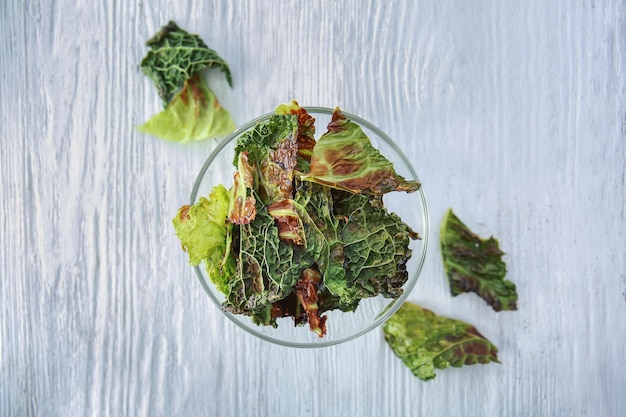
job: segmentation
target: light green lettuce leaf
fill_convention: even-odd
[[[232,132],[235,128],[234,122],[227,111],[222,107],[214,94],[200,75],[196,74],[185,82],[183,89],[179,92],[169,104],[166,109],[153,116],[143,125],[139,127],[140,131],[168,140],[182,143],[224,136]]]
[[[229,203],[229,193],[223,185],[218,185],[213,188],[208,198],[202,197],[192,206],[186,205],[180,208],[177,214],[173,219],[173,223],[176,233],[180,240],[184,251],[189,254],[189,263],[194,266],[204,261],[207,272],[211,280],[221,292],[228,294],[228,281],[235,271],[236,267],[234,257],[229,254],[230,246],[229,241],[231,224],[227,222]]]

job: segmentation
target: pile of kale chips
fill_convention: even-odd
[[[296,325],[309,323],[309,328],[321,337],[326,333],[326,310],[355,311],[361,299],[380,295],[391,298],[398,297],[408,277],[406,264],[411,255],[410,240],[420,237],[395,214],[387,211],[381,196],[392,191],[414,192],[420,188],[419,182],[406,180],[395,172],[393,164],[376,150],[359,125],[347,119],[337,107],[326,132],[316,141],[314,118],[293,100],[290,105],[280,105],[268,121],[259,123],[239,138],[234,155],[234,181],[230,190],[221,185],[215,186],[207,198],[201,197],[194,205],[181,207],[172,222],[192,265],[203,262],[211,281],[226,296],[222,306],[226,311],[250,316],[256,324],[275,326],[278,317],[292,317]]]

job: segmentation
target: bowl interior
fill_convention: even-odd
[[[285,346],[298,347],[319,347],[332,345],[347,341],[364,334],[380,325],[397,310],[412,290],[419,276],[425,257],[429,234],[429,220],[425,197],[422,188],[415,193],[394,192],[386,194],[383,199],[387,210],[396,213],[414,230],[420,234],[422,240],[412,240],[410,244],[412,255],[407,265],[409,276],[403,288],[403,294],[394,300],[380,296],[362,300],[355,312],[329,311],[323,314],[328,316],[327,323],[327,333],[322,339],[308,329],[308,325],[296,327],[290,317],[277,319],[278,327],[258,326],[247,316],[223,312],[227,317],[243,329],[265,340]],[[235,168],[232,163],[237,140],[242,134],[260,122],[267,120],[273,114],[267,114],[249,122],[224,139],[210,155],[200,171],[193,187],[189,204],[194,204],[200,197],[208,195],[214,186],[221,183],[228,189],[232,185]],[[418,180],[417,174],[406,157],[389,137],[375,126],[363,119],[349,113],[343,112],[347,118],[359,124],[376,148],[387,158],[393,162],[396,172],[409,180]],[[225,296],[214,287],[202,264],[194,268],[203,288],[220,309]],[[316,120],[316,138],[324,133],[334,109],[318,107],[304,107]]]

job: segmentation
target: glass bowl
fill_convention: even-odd
[[[355,338],[364,334],[379,326],[397,310],[409,295],[417,280],[424,262],[429,236],[429,219],[425,197],[422,188],[414,193],[392,192],[383,196],[384,204],[388,211],[397,213],[407,225],[419,233],[421,240],[411,240],[410,247],[413,253],[407,265],[408,279],[403,287],[403,293],[396,299],[380,297],[362,299],[355,312],[327,311],[327,334],[321,338],[309,329],[308,325],[295,326],[292,317],[278,318],[276,328],[269,326],[257,326],[248,316],[235,314],[221,310],[223,314],[244,330],[267,341],[285,346],[307,348],[335,345]],[[234,149],[239,137],[258,123],[266,121],[275,113],[269,113],[250,121],[236,130],[223,140],[211,153],[199,172],[190,196],[190,204],[195,204],[200,197],[208,195],[214,186],[221,183],[228,189],[232,185],[235,168],[233,165]],[[393,163],[396,172],[408,180],[419,180],[410,162],[395,143],[383,132],[370,122],[342,110],[343,114],[350,120],[358,124],[369,137],[374,147]],[[221,309],[225,296],[216,288],[207,275],[203,263],[195,268],[200,283],[212,301]],[[321,107],[303,107],[315,118],[316,138],[324,133],[333,113],[334,109]]]

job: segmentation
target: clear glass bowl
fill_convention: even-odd
[[[395,299],[385,298],[381,296],[361,300],[355,312],[329,311],[323,314],[328,316],[327,323],[327,334],[321,338],[308,329],[308,323],[303,326],[295,326],[292,317],[277,318],[278,328],[255,325],[248,316],[224,312],[223,314],[244,330],[263,339],[283,346],[308,348],[334,345],[356,338],[379,326],[397,310],[409,295],[417,280],[424,262],[429,236],[429,218],[424,193],[421,189],[414,193],[396,192],[389,193],[384,196],[384,203],[387,210],[395,212],[414,230],[420,234],[421,240],[411,240],[410,247],[413,252],[407,266],[409,277],[403,288],[403,294]],[[234,149],[239,137],[258,123],[266,121],[275,113],[270,113],[250,121],[226,137],[211,153],[199,172],[191,193],[190,204],[194,204],[201,196],[207,196],[214,186],[221,183],[228,189],[232,185],[235,168],[233,165]],[[409,180],[419,180],[408,159],[388,136],[370,122],[349,113],[342,111],[347,118],[360,125],[375,147],[387,158],[393,162],[396,172]],[[220,308],[225,297],[211,282],[203,265],[194,267],[202,286],[213,302]],[[316,138],[324,133],[333,113],[334,109],[321,107],[304,107],[315,118]]]

